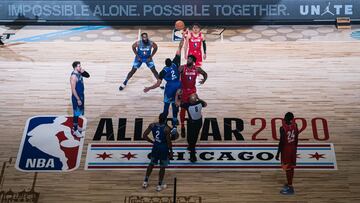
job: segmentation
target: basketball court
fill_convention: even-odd
[[[155,192],[159,170],[154,170],[147,189],[142,189],[146,165],[135,167],[118,167],[121,163],[147,155],[141,148],[151,146],[140,137],[149,124],[156,121],[163,108],[163,89],[157,88],[147,93],[143,92],[144,87],[154,84],[157,80],[144,64],[135,74],[123,91],[118,89],[130,70],[134,55],[131,46],[143,32],[147,32],[150,39],[158,44],[158,51],[153,58],[157,71],[163,69],[165,59],[174,57],[179,41],[173,41],[174,19],[167,24],[150,22],[146,25],[129,24],[125,25],[88,24],[70,25],[52,25],[41,22],[37,25],[6,24],[0,25],[0,33],[13,33],[0,48],[0,125],[1,129],[0,160],[2,167],[0,183],[1,202],[16,202],[21,200],[31,202],[172,202],[175,193],[179,202],[356,202],[360,200],[360,157],[360,130],[358,126],[360,119],[360,24],[353,23],[350,29],[337,29],[334,23],[296,23],[286,25],[263,23],[240,25],[200,23],[207,42],[207,59],[203,61],[203,68],[209,75],[205,84],[196,86],[199,97],[207,102],[208,106],[203,109],[204,125],[198,143],[199,149],[208,150],[197,164],[177,164],[180,158],[171,162],[165,176],[166,190]],[[71,63],[77,59],[90,74],[90,78],[84,78],[86,101],[85,117],[82,121],[86,127],[75,165],[70,171],[39,169],[53,164],[45,160],[43,164],[35,159],[25,164],[30,170],[18,170],[22,162],[18,160],[24,147],[24,137],[32,124],[31,118],[73,117],[69,79],[72,69]],[[281,119],[287,111],[293,112],[300,130],[299,143],[304,150],[299,156],[306,161],[295,169],[294,184],[296,193],[289,197],[278,193],[286,180],[285,175],[272,153],[277,148]],[[180,137],[173,141],[174,149],[186,151],[186,139]],[[219,145],[223,151],[220,156],[211,152]],[[353,14],[359,16],[359,8],[354,3]],[[257,158],[264,162],[245,165]],[[125,150],[116,154],[117,149],[125,146]],[[245,151],[253,153],[243,156],[238,154]],[[214,162],[212,167],[205,162],[210,159]],[[329,152],[322,151],[321,147],[328,147]],[[188,162],[186,152],[182,163]],[[176,191],[174,192],[174,178],[176,178]],[[181,65],[187,61],[182,57]],[[138,147],[135,151],[125,151]],[[96,150],[91,158],[92,149]],[[91,164],[99,166],[91,168]]]

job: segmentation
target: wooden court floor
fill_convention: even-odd
[[[174,176],[178,179],[178,195],[190,195],[201,196],[204,202],[336,202],[360,202],[360,196],[360,66],[360,42],[325,41],[293,42],[213,42],[208,44],[208,57],[204,64],[204,69],[209,73],[209,80],[203,85],[198,87],[199,96],[208,102],[208,107],[204,111],[204,117],[217,117],[222,134],[222,118],[229,117],[242,118],[246,124],[243,133],[246,142],[277,142],[271,139],[270,119],[277,117],[282,117],[286,111],[292,111],[296,116],[304,118],[309,122],[316,117],[321,117],[327,120],[329,128],[329,139],[324,143],[334,143],[335,147],[338,171],[296,171],[294,182],[296,195],[289,197],[280,195],[279,191],[286,179],[282,171],[168,171],[165,180],[171,189]],[[38,42],[36,43],[17,43],[0,48],[0,126],[1,130],[0,153],[0,161],[6,161],[10,157],[16,157],[25,123],[28,118],[35,115],[62,115],[71,114],[69,77],[72,70],[71,63],[75,60],[80,60],[84,68],[91,74],[91,78],[85,80],[86,96],[86,114],[88,125],[80,169],[73,172],[65,173],[38,173],[35,191],[40,192],[40,202],[122,202],[126,195],[171,195],[173,190],[167,189],[160,193],[153,192],[157,181],[157,170],[153,174],[151,180],[151,188],[145,191],[141,187],[145,171],[84,171],[84,163],[87,143],[91,143],[100,118],[113,118],[115,128],[117,118],[124,117],[130,121],[127,126],[129,137],[133,134],[134,118],[144,118],[144,126],[155,120],[162,107],[163,91],[158,89],[145,94],[141,90],[155,81],[151,73],[146,67],[142,67],[130,81],[125,91],[119,92],[118,87],[129,70],[133,57],[130,42]],[[19,190],[31,187],[32,174],[24,174],[11,167],[7,169],[4,187]],[[154,58],[158,70],[163,66],[165,57],[173,57],[177,45],[170,42],[160,42],[158,54]],[[251,141],[252,134],[260,127],[250,125],[250,120],[257,117],[265,118],[268,126],[259,134],[259,138],[268,138],[268,141]],[[305,142],[325,142],[314,139],[311,128],[307,127],[300,136],[310,140]]]

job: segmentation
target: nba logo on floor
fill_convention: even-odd
[[[73,127],[72,117],[68,116],[36,116],[28,119],[26,123],[25,127],[16,162],[16,168],[21,171],[28,172],[63,172],[75,170],[79,167],[80,163],[82,149],[85,136],[85,131],[82,132],[82,138],[76,137],[73,133],[72,127]],[[84,129],[86,128],[86,119],[83,117],[79,117],[79,128]]]

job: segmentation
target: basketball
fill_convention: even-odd
[[[183,21],[179,20],[177,22],[176,20],[175,27],[177,30],[183,30],[185,27],[185,25]]]

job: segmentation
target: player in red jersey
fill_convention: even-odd
[[[281,153],[281,164],[283,169],[286,173],[287,183],[279,193],[286,195],[290,195],[294,194],[294,189],[292,185],[293,178],[294,174],[294,169],[296,166],[297,150],[299,130],[295,122],[293,113],[289,112],[285,114],[285,115],[282,127],[280,127],[280,140],[276,157],[276,160],[279,160],[279,156]]]
[[[196,81],[197,77],[199,74],[203,75],[203,79],[198,83],[203,84],[207,79],[207,73],[200,67],[196,67],[195,65],[197,58],[193,55],[189,55],[187,59],[187,64],[179,67],[180,76],[181,80],[182,87],[181,88],[181,102],[184,103],[189,103],[189,99],[190,95],[196,93]],[[181,131],[181,135],[184,139],[185,135],[185,128],[184,124],[185,120],[186,109],[182,108],[181,107],[180,115]]]
[[[205,61],[206,57],[206,43],[204,34],[200,31],[201,29],[200,25],[195,23],[192,27],[192,31],[191,32],[187,31],[186,36],[187,39],[184,45],[185,58],[186,60],[189,55],[193,55],[196,57],[196,61],[195,66],[198,67],[202,67],[202,62],[203,58]],[[203,46],[203,50],[204,54],[202,54],[202,48]]]

